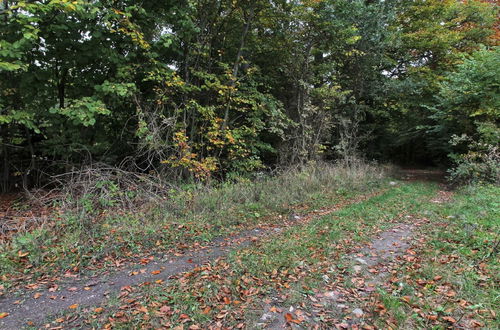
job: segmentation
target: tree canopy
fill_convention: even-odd
[[[494,146],[498,144],[499,100],[498,7],[494,1],[416,0],[170,0],[166,1],[96,0],[73,0],[15,1],[3,0],[0,9],[0,149],[3,168],[0,181],[4,191],[20,186],[28,187],[43,184],[49,176],[95,162],[132,167],[136,170],[180,178],[199,180],[247,173],[284,164],[302,164],[321,157],[348,161],[355,157],[410,163],[445,164],[450,162],[449,155],[467,154],[472,144],[458,146],[452,139],[466,134],[471,140]]]

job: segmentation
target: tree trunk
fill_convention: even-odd
[[[30,153],[30,164],[28,168],[23,175],[23,189],[28,190],[30,185],[30,176],[35,169],[36,167],[36,158],[34,149],[32,141],[32,137],[30,132],[28,128],[25,128],[26,137]]]
[[[57,88],[58,88],[58,94],[59,106],[61,109],[65,107],[65,91],[66,81],[68,70],[69,69],[62,69],[61,75],[59,80]]]
[[[236,59],[233,68],[230,84],[231,88],[235,86],[237,80],[241,58],[246,41],[247,36],[250,29],[251,24],[254,17],[254,9],[255,8],[251,7],[248,15],[242,32],[240,45],[238,49]],[[223,123],[222,127],[222,131],[226,130],[229,119],[229,112],[231,101],[231,90],[230,90],[225,110]]]
[[[3,166],[0,182],[1,191],[4,193],[8,191],[9,187],[9,177],[10,175],[8,155],[8,147],[6,142],[8,137],[8,133],[6,128],[4,127],[0,127],[0,130],[2,134],[2,147],[1,154],[3,161],[2,168]]]

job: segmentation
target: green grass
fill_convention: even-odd
[[[124,309],[125,316],[115,317],[118,305],[109,304],[103,307],[109,312],[95,319],[88,316],[94,326],[101,326],[109,321],[108,317],[112,318],[115,327],[156,327],[167,324],[173,326],[183,323],[187,326],[197,324],[203,327],[210,323],[219,321],[226,326],[234,326],[245,320],[251,320],[255,309],[259,310],[264,298],[282,294],[288,299],[298,301],[315,287],[321,286],[324,280],[321,275],[327,272],[333,279],[337,272],[343,271],[342,267],[335,267],[336,263],[346,252],[367,241],[376,230],[391,227],[402,214],[417,212],[435,192],[437,188],[434,184],[411,183],[389,190],[383,194],[362,202],[348,206],[327,216],[320,217],[307,224],[295,227],[261,242],[253,247],[231,253],[227,259],[220,260],[185,274],[181,278],[166,285],[155,285],[139,288],[134,292],[134,296],[141,305],[148,307],[148,315],[146,319],[143,314],[135,314],[136,306],[130,305]],[[172,312],[168,315],[158,315],[157,311],[163,306],[168,306]],[[187,315],[190,321],[182,322]]]
[[[9,287],[16,281],[26,284],[43,276],[54,276],[69,271],[77,273],[83,270],[98,272],[104,268],[113,267],[116,260],[132,259],[141,256],[208,242],[219,236],[224,236],[271,222],[275,222],[278,215],[288,216],[291,212],[303,212],[324,206],[330,206],[346,199],[378,189],[385,180],[383,169],[364,164],[352,170],[336,166],[320,164],[300,170],[289,171],[273,177],[264,177],[253,182],[248,181],[219,183],[213,186],[189,185],[179,189],[171,189],[167,198],[153,200],[138,206],[131,207],[119,202],[129,195],[140,197],[136,191],[119,191],[119,184],[106,181],[95,183],[102,195],[85,194],[72,202],[61,201],[61,205],[75,206],[65,210],[61,216],[55,216],[46,224],[30,232],[17,234],[10,242],[0,245],[0,286]]]
[[[415,262],[402,264],[396,276],[402,279],[406,278],[404,291],[399,287],[394,287],[392,292],[383,292],[381,298],[389,312],[387,316],[380,318],[378,325],[383,326],[388,318],[393,317],[397,322],[398,327],[407,329],[458,326],[466,328],[479,327],[490,329],[499,329],[500,325],[497,314],[500,309],[500,266],[498,253],[500,236],[500,186],[477,186],[463,188],[457,191],[452,201],[444,205],[426,205],[431,222],[421,230],[426,235],[426,243],[418,248],[418,267]],[[412,307],[400,301],[403,296],[409,297]]]

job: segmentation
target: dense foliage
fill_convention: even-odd
[[[98,0],[73,0],[16,1],[2,0],[0,7],[0,147],[2,166],[0,183],[4,191],[20,186],[29,187],[45,183],[49,175],[64,172],[96,161],[179,178],[200,180],[243,173],[281,164],[303,163],[320,157],[337,158],[349,162],[357,156],[404,162],[446,163],[449,155],[460,165],[474,157],[498,164],[499,72],[497,5],[488,1],[420,0],[170,0],[166,1]],[[468,143],[456,145],[458,136]]]

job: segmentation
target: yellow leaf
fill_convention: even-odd
[[[28,253],[30,252],[26,252],[18,251],[18,256],[20,257],[24,257],[30,254]]]

